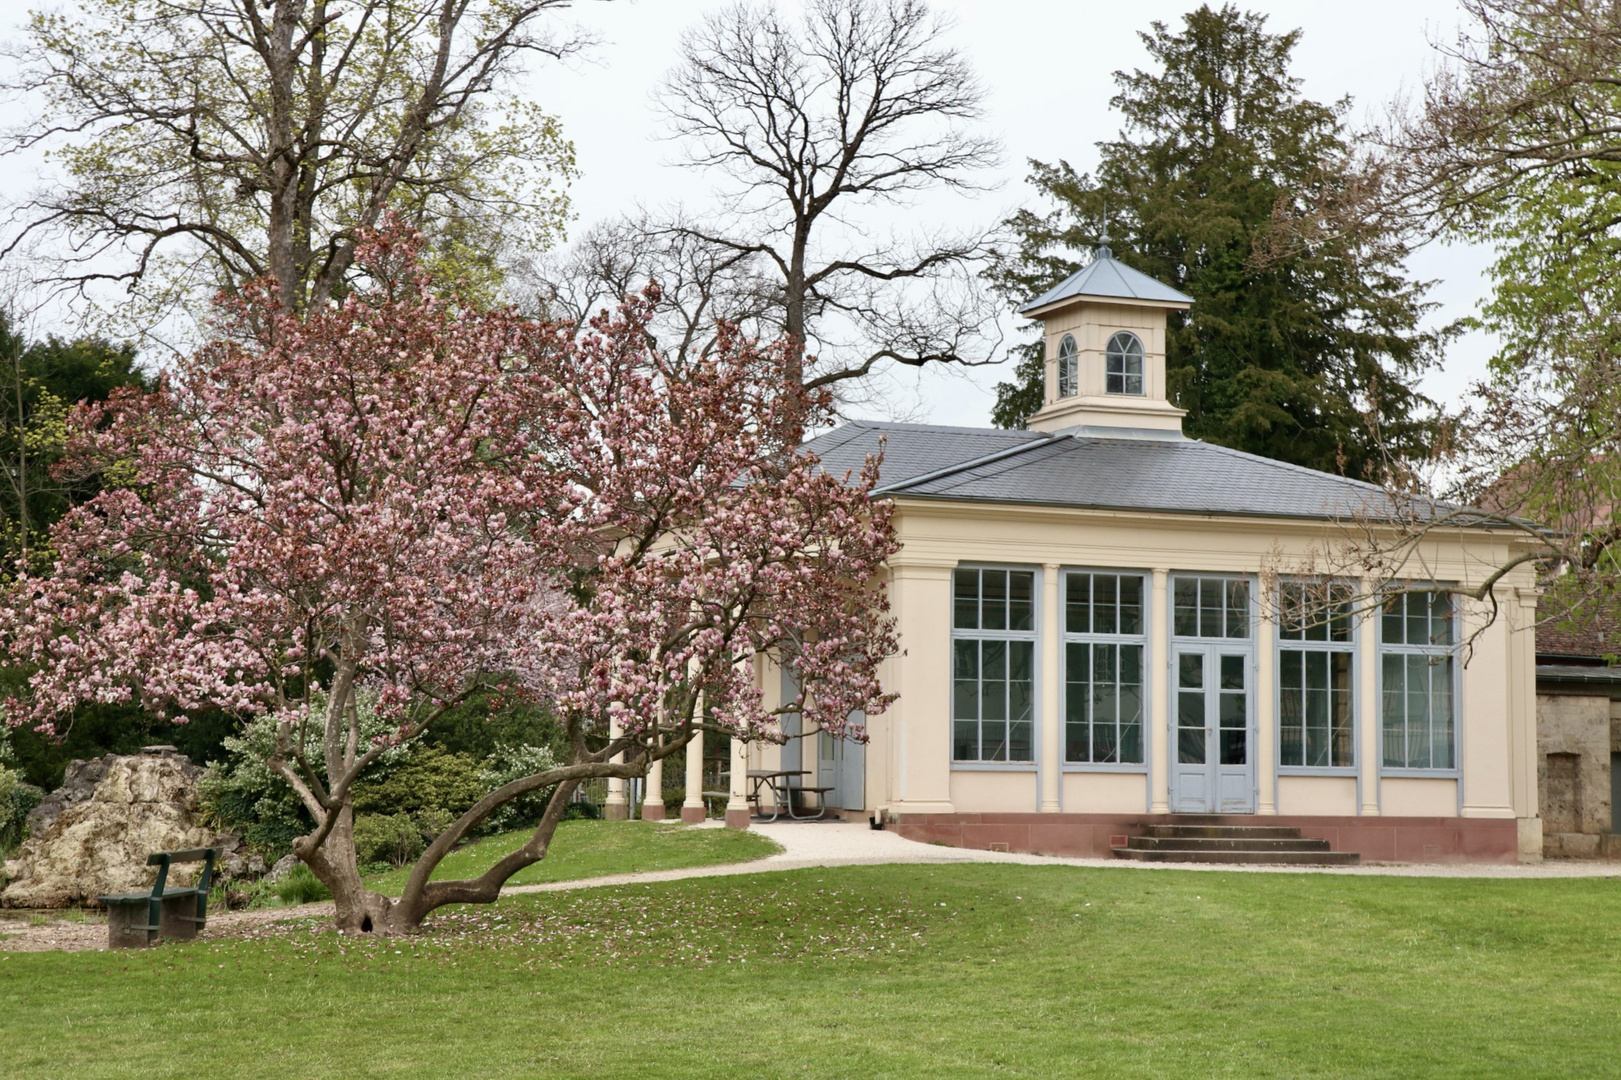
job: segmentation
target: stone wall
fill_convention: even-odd
[[[1621,702],[1612,702],[1608,694],[1542,693],[1537,696],[1538,786],[1546,856],[1573,858],[1621,858],[1621,837],[1613,832],[1611,753],[1621,750]]]

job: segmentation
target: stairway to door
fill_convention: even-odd
[[[1166,822],[1146,825],[1146,835],[1128,838],[1126,845],[1111,848],[1117,858],[1143,862],[1174,862],[1231,864],[1277,864],[1330,866],[1359,864],[1359,853],[1333,851],[1326,840],[1304,838],[1299,827],[1234,824],[1224,815],[1174,815]]]

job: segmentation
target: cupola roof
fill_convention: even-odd
[[[1098,246],[1090,263],[1020,309],[1021,314],[1029,315],[1060,302],[1088,298],[1119,302],[1137,301],[1157,306],[1161,305],[1183,308],[1193,304],[1194,299],[1115,259],[1107,246]]]

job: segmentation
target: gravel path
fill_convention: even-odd
[[[1139,871],[1184,870],[1260,873],[1298,873],[1466,878],[1572,878],[1621,876],[1621,862],[1561,860],[1531,865],[1469,864],[1372,864],[1349,867],[1312,867],[1129,863],[1110,859],[1056,857],[975,850],[917,843],[887,831],[873,831],[865,823],[803,822],[756,823],[755,829],[784,848],[777,854],[749,862],[614,875],[578,880],[509,887],[508,893],[531,893],[825,867],[895,864],[1000,863],[1023,865],[1098,867]],[[0,912],[0,951],[86,951],[106,948],[106,926],[102,919],[77,913],[54,919],[49,912]],[[331,916],[330,902],[287,908],[212,913],[203,938],[231,937],[281,920]],[[697,827],[722,828],[717,821]]]

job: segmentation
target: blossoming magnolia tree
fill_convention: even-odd
[[[268,764],[295,789],[317,825],[294,849],[334,894],[338,926],[350,932],[413,932],[438,905],[493,901],[512,874],[544,857],[567,800],[586,778],[638,776],[701,730],[768,739],[780,730],[751,677],[756,656],[792,657],[806,696],[791,707],[837,735],[853,712],[884,709],[876,665],[896,647],[878,570],[895,548],[886,505],[868,501],[877,463],[857,477],[831,477],[796,447],[800,431],[825,419],[826,401],[782,377],[793,353],[723,333],[707,363],[673,374],[649,347],[640,300],[583,328],[467,309],[437,296],[417,267],[415,237],[384,233],[363,246],[369,289],[301,319],[279,310],[264,287],[226,305],[219,339],[179,366],[153,394],[127,393],[75,415],[72,461],[123,480],[60,522],[52,573],[18,580],[5,613],[5,646],[35,672],[6,719],[47,729],[81,702],[135,700],[178,716],[205,705],[277,717],[279,743]],[[492,684],[551,704],[573,745],[567,764],[492,789],[427,847],[398,901],[364,889],[352,839],[354,783],[387,747],[421,738],[448,709]],[[429,881],[441,858],[503,803],[557,785],[528,842],[474,879]],[[362,739],[356,695],[372,693],[395,728],[387,741]]]

